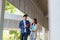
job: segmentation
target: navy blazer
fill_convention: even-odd
[[[19,32],[23,33],[24,33],[24,31],[25,27],[24,29],[24,24],[23,19],[21,22],[20,20],[19,27],[21,31]],[[30,22],[27,20],[25,21],[27,26],[26,29],[26,33],[29,34],[30,34]]]

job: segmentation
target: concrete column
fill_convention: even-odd
[[[5,0],[0,0],[0,40],[2,40],[2,37],[3,27],[4,15],[4,10]]]
[[[60,0],[48,0],[48,6],[49,10],[48,8],[49,12],[49,40],[60,40]]]

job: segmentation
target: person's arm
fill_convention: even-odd
[[[38,22],[35,26],[34,30],[32,31],[34,32],[38,30],[39,31],[43,30],[42,29],[42,24],[41,26]]]
[[[35,29],[31,31],[36,32],[38,29],[38,25],[36,24],[34,28]]]
[[[20,20],[19,24],[19,28],[23,29],[21,28],[23,28],[22,23]]]

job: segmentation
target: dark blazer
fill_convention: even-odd
[[[24,24],[23,19],[21,22],[20,20],[19,27],[21,31],[19,32],[23,33],[24,33],[24,31],[25,27],[24,29]],[[26,33],[29,34],[30,34],[30,22],[27,20],[25,21],[27,26],[26,29]]]

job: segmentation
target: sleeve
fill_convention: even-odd
[[[19,28],[22,29],[23,27],[21,21],[19,23]]]
[[[34,28],[34,31],[41,31],[42,30],[42,26],[38,23],[37,23]]]
[[[34,31],[37,31],[38,29],[38,25],[36,24],[34,28]]]

